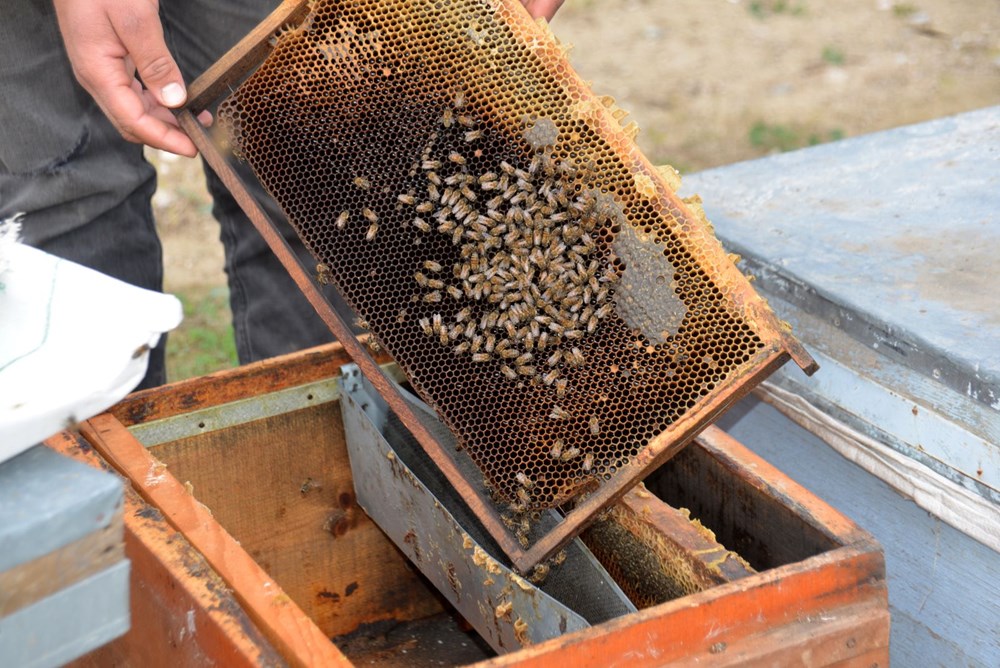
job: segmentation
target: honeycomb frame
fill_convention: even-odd
[[[634,144],[635,126],[621,127],[622,111],[581,82],[543,22],[532,22],[517,1],[335,2],[287,2],[194,84],[181,123],[271,245],[306,296],[520,570],[526,571],[568,542],[603,508],[675,453],[722,411],[790,357],[809,373],[816,365],[739,272],[693,204],[680,199]],[[316,284],[334,284],[483,471],[486,484],[463,477],[451,457],[426,430],[323,297]],[[318,261],[314,272],[299,265],[193,114],[225,94],[218,117],[237,156],[248,161]],[[542,509],[574,506],[554,530],[535,536],[527,519]],[[446,52],[425,59],[421,50]]]

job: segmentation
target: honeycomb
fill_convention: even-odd
[[[617,122],[617,110],[598,99],[571,70],[560,46],[513,1],[455,0],[337,2],[317,0],[303,23],[280,31],[265,62],[223,101],[217,112],[236,156],[248,163],[317,259],[317,281],[334,284],[483,472],[487,486],[516,516],[561,504],[614,478],[654,437],[691,416],[721,390],[760,363],[768,338],[745,311],[746,285],[703,221],[684,208]]]

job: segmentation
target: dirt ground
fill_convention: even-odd
[[[825,0],[569,0],[551,25],[560,40],[576,45],[569,55],[574,66],[599,94],[611,94],[642,128],[637,143],[655,164],[669,163],[686,173],[767,154],[1000,104],[1000,0]],[[218,236],[197,161],[152,153],[162,178],[154,203],[165,247],[167,289],[199,299],[225,284]]]

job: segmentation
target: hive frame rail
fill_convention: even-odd
[[[233,196],[318,314],[372,384],[392,408],[510,559],[515,569],[524,573],[559,550],[586,528],[599,512],[622,497],[631,487],[678,452],[727,407],[747,394],[753,387],[788,360],[793,358],[808,374],[815,370],[815,362],[793,337],[782,337],[781,345],[760,351],[762,361],[747,373],[729,378],[721,384],[715,399],[698,410],[700,421],[684,420],[684,428],[673,425],[655,437],[626,465],[620,467],[613,478],[576,503],[559,524],[541,536],[527,548],[523,548],[500,519],[500,512],[484,491],[463,476],[443,446],[424,426],[393,380],[388,377],[357,338],[343,316],[333,309],[318,287],[309,271],[303,267],[283,237],[196,116],[232,89],[268,55],[270,38],[284,26],[301,22],[309,11],[307,0],[285,0],[278,8],[190,86],[188,103],[176,115],[180,125]]]

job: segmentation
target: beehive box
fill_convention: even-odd
[[[133,563],[131,632],[85,659],[82,664],[191,665],[442,665],[549,665],[557,660],[573,666],[710,662],[714,665],[886,665],[889,621],[882,553],[869,535],[714,427],[624,499],[583,537],[641,611],[496,658],[453,615],[356,504],[338,403],[338,370],[348,359],[338,344],[137,394],[82,426],[81,434],[66,433],[49,441],[49,446],[95,466],[115,468],[130,480],[125,512],[127,554]]]

